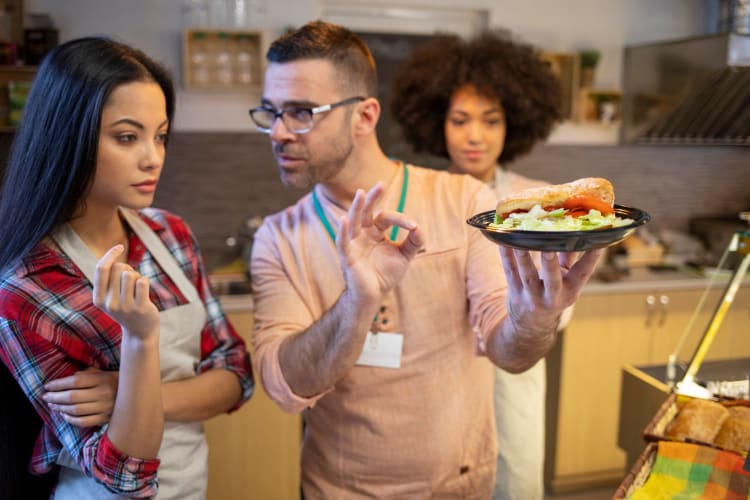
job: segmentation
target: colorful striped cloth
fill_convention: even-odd
[[[746,500],[750,499],[750,472],[743,470],[744,459],[737,454],[695,444],[679,442],[661,441],[649,476],[645,483],[631,494],[627,499],[638,500],[684,499],[713,499]]]

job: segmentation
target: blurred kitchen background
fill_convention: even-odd
[[[680,339],[706,284],[699,271],[715,267],[733,235],[749,226],[738,215],[750,211],[750,9],[749,0],[403,0],[364,1],[305,0],[0,0],[0,171],[4,167],[15,128],[22,115],[24,96],[39,61],[54,44],[85,35],[107,35],[138,47],[170,68],[178,85],[177,115],[155,204],[183,216],[195,232],[218,291],[244,294],[221,302],[246,339],[252,329],[252,300],[247,294],[245,266],[254,231],[263,217],[290,205],[305,193],[284,187],[279,180],[267,136],[256,132],[247,111],[261,102],[264,56],[268,43],[289,28],[320,18],[343,24],[360,33],[370,45],[378,62],[383,115],[378,132],[386,153],[426,167],[443,168],[446,160],[412,153],[389,118],[390,76],[410,49],[438,30],[469,35],[485,29],[506,29],[539,48],[562,80],[566,117],[547,141],[508,168],[551,182],[563,182],[586,176],[603,176],[613,181],[618,203],[647,210],[653,220],[623,247],[612,249],[605,264],[612,268],[587,285],[568,329],[548,359],[547,488],[559,498],[599,500],[610,497],[643,446],[640,433],[646,422],[633,421],[631,434],[624,433],[618,408],[632,409],[620,401],[621,369],[625,366],[664,363]],[[213,453],[208,498],[296,498],[299,491],[297,457],[301,427],[298,415],[285,415],[259,394],[238,416],[213,419],[207,427]],[[747,337],[749,289],[746,279],[711,358],[749,357]],[[640,395],[634,405],[647,421],[667,395],[662,384],[648,406]],[[687,265],[698,273],[680,272]]]
[[[736,220],[736,213],[750,209],[746,148],[732,145],[625,144],[622,139],[624,84],[627,80],[626,47],[728,32],[727,2],[716,0],[626,0],[557,2],[541,0],[468,0],[459,4],[445,0],[391,2],[260,0],[245,1],[241,19],[232,18],[231,1],[218,11],[208,0],[130,0],[126,2],[90,0],[5,0],[4,31],[23,48],[23,30],[18,25],[19,15],[43,33],[54,31],[53,42],[91,34],[106,34],[135,45],[170,67],[180,85],[177,115],[165,170],[154,204],[181,213],[197,234],[210,270],[228,264],[240,255],[257,218],[275,212],[296,200],[303,193],[283,187],[278,179],[267,136],[255,132],[246,110],[260,103],[263,53],[270,40],[288,28],[319,17],[347,24],[368,39],[379,61],[384,115],[379,136],[387,153],[423,165],[442,168],[444,160],[413,154],[400,140],[398,128],[389,124],[387,97],[392,70],[413,45],[438,29],[468,34],[487,28],[506,28],[546,53],[559,71],[568,94],[568,120],[559,126],[548,141],[509,168],[556,183],[590,175],[609,177],[616,187],[617,203],[643,208],[654,216],[648,230],[688,232],[693,218],[709,216]],[[213,38],[220,43],[223,31],[233,36],[244,31],[253,39],[251,71],[243,83],[225,85],[195,82],[193,72],[195,42]],[[7,126],[0,136],[0,158],[4,158],[13,134]],[[748,108],[747,92],[733,96],[736,109]]]

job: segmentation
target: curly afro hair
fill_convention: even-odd
[[[562,89],[559,81],[548,65],[532,46],[512,40],[509,34],[502,32],[486,32],[468,41],[453,35],[436,35],[432,40],[417,48],[397,70],[391,107],[395,120],[401,125],[405,138],[417,152],[425,151],[438,156],[449,158],[445,143],[444,122],[454,91],[470,83],[485,97],[499,101],[504,109],[507,130],[505,144],[499,160],[500,164],[507,164],[530,151],[534,144],[548,136],[554,124],[562,118]]]

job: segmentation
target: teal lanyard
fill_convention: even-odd
[[[315,209],[318,216],[332,240],[335,241],[336,236],[335,231],[327,217],[324,211],[314,188],[312,191],[312,196]],[[408,187],[408,170],[406,164],[402,160],[403,172],[403,179],[399,202],[397,208],[398,213],[403,213]],[[397,226],[393,226],[390,237],[391,241],[395,241],[398,233],[399,227]]]

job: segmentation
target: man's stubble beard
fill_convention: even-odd
[[[349,133],[349,128],[350,116],[343,123],[340,132],[332,137],[343,137],[347,139],[347,144],[333,145],[326,151],[322,154],[322,158],[314,159],[311,154],[308,158],[308,165],[304,170],[291,175],[286,174],[281,168],[280,170],[281,180],[286,186],[301,189],[310,189],[315,183],[324,183],[332,179],[341,172],[348,162],[352,154],[354,147],[352,139]]]

